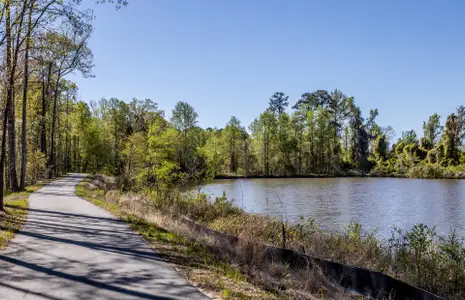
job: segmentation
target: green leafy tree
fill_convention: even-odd
[[[287,113],[283,113],[278,116],[276,131],[276,141],[277,145],[276,150],[277,150],[275,163],[276,165],[275,169],[278,175],[292,175],[296,173],[295,165],[293,164],[292,157],[293,153],[296,151],[297,145],[297,141],[292,133],[293,126],[292,121],[290,117]]]
[[[192,106],[185,102],[178,102],[172,112],[171,121],[174,127],[178,130],[180,135],[179,137],[181,145],[178,151],[178,161],[180,162],[180,166],[183,171],[186,172],[190,169],[195,162],[196,158],[194,152],[197,146],[194,142],[193,135],[191,134],[197,123],[198,114],[197,114]]]
[[[460,119],[453,113],[448,116],[445,125],[445,129],[442,138],[442,144],[444,148],[444,159],[446,159],[448,165],[454,165],[457,163],[459,155],[458,150],[460,143]]]
[[[182,179],[181,167],[177,159],[177,147],[180,145],[177,143],[178,131],[161,117],[156,117],[149,127],[148,136],[148,147],[150,163],[150,173],[149,177],[151,182],[155,183],[158,186],[163,186],[170,185],[177,182]]]
[[[307,112],[316,110],[319,106],[322,106],[326,108],[326,107],[331,101],[331,95],[325,90],[317,90],[317,91],[310,93],[304,93],[301,97],[293,107],[294,109],[301,110],[301,109]]]
[[[339,165],[341,160],[340,155],[341,148],[339,141],[342,128],[344,124],[348,119],[350,115],[350,106],[354,99],[348,97],[339,90],[337,89],[330,93],[330,97],[329,101],[327,105],[327,109],[331,116],[331,125],[333,128],[333,137],[331,149],[331,159],[333,162],[332,167],[335,169],[339,169]]]
[[[370,136],[365,125],[372,126],[375,115],[373,112],[371,115],[371,120],[365,124],[359,107],[352,103],[350,106],[350,117],[349,124],[351,131],[351,147],[350,151],[351,155],[351,163],[366,171],[369,167],[368,159],[369,149]]]
[[[288,102],[289,97],[284,95],[285,94],[281,92],[277,92],[270,98],[269,103],[269,107],[270,111],[278,115],[283,114],[289,104],[289,100]]]
[[[197,121],[198,115],[192,106],[185,102],[178,102],[172,112],[171,122],[172,122],[175,128],[181,132],[186,132],[193,128],[197,125]]]
[[[403,131],[401,136],[401,140],[408,144],[413,143],[413,144],[417,144],[418,142],[418,140],[416,132],[413,129],[408,131]]]
[[[425,139],[428,144],[430,149],[437,143],[440,138],[443,128],[440,123],[440,116],[436,113],[432,115],[431,115],[428,120],[427,122],[423,122],[423,134]]]
[[[227,139],[224,138],[222,132],[224,130],[220,130],[216,129],[207,129],[205,133],[206,137],[205,144],[199,148],[199,154],[206,158],[207,162],[212,168],[215,175],[224,174],[227,170],[228,152],[229,148],[227,143]]]
[[[274,149],[273,140],[276,135],[276,126],[277,121],[275,115],[271,111],[267,110],[254,120],[250,126],[251,130],[256,142],[255,141],[256,156],[261,157],[260,162],[261,167],[264,175],[271,175],[272,171],[270,167],[272,159],[274,155]]]
[[[223,130],[222,133],[223,136],[227,145],[227,155],[229,159],[228,168],[229,173],[236,174],[238,171],[239,161],[241,154],[241,150],[242,134],[244,130],[241,125],[239,120],[233,116]]]
[[[375,160],[378,164],[386,160],[388,156],[388,145],[386,136],[383,134],[379,134],[374,141],[373,145],[373,149],[372,149]]]

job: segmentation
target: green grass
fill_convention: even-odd
[[[14,193],[6,193],[4,201],[5,207],[5,211],[0,214],[0,250],[6,248],[8,244],[17,232],[21,229],[25,222],[28,211],[28,199],[30,194],[38,190],[45,185],[49,181],[42,181],[27,187],[25,191]]]

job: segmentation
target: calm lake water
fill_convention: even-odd
[[[306,217],[310,216],[315,217],[321,228],[340,231],[351,221],[357,221],[367,230],[378,230],[377,237],[388,238],[393,225],[403,229],[408,229],[416,223],[423,223],[429,226],[436,226],[437,232],[442,233],[448,233],[451,229],[455,229],[465,238],[465,180],[431,180],[409,179],[373,178],[338,178],[312,179],[252,179],[216,180],[201,189],[210,196],[221,196],[224,190],[230,199],[234,199],[236,205],[250,212],[270,215],[296,222],[301,216]]]

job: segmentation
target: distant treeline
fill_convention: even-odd
[[[67,122],[72,133],[79,142],[72,150],[74,159],[67,169],[76,171],[97,172],[120,175],[121,184],[127,188],[138,187],[156,187],[177,184],[190,180],[201,183],[218,176],[317,176],[322,174],[330,176],[362,174],[378,176],[443,177],[460,177],[465,159],[462,144],[465,134],[465,107],[460,107],[450,115],[442,127],[439,114],[434,114],[423,124],[424,136],[419,139],[414,130],[404,132],[396,142],[392,143],[393,131],[390,126],[383,127],[376,123],[377,109],[371,110],[369,116],[364,118],[353,97],[348,97],[338,90],[331,92],[319,90],[312,93],[304,93],[288,113],[289,99],[282,93],[276,93],[270,98],[268,107],[246,129],[236,117],[232,117],[223,129],[211,128],[203,129],[197,126],[197,114],[192,106],[184,102],[178,102],[173,110],[171,119],[167,120],[154,101],[133,99],[130,103],[114,98],[91,102],[90,108],[84,102],[73,103]],[[62,166],[67,162],[62,160],[58,164]]]

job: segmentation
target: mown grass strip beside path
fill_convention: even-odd
[[[40,181],[35,184],[26,187],[25,191],[6,194],[5,200],[5,211],[0,214],[0,251],[6,248],[11,240],[22,227],[26,221],[28,210],[28,199],[30,194],[35,192],[49,182],[51,180],[43,180],[45,181]]]

